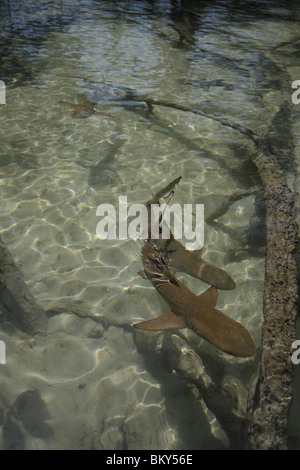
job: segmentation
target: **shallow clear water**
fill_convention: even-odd
[[[185,3],[181,6],[168,1],[146,2],[71,1],[9,2],[1,4],[3,52],[1,78],[6,84],[6,105],[0,107],[1,236],[22,271],[31,293],[46,310],[51,310],[47,335],[30,338],[20,332],[0,334],[7,346],[7,364],[0,366],[1,448],[36,449],[220,449],[238,445],[238,423],[228,428],[220,410],[226,395],[229,401],[228,417],[234,409],[242,418],[257,369],[256,359],[236,359],[222,352],[187,330],[165,333],[134,331],[132,324],[162,314],[168,305],[137,273],[141,268],[140,243],[128,240],[100,240],[96,233],[98,205],[104,203],[118,204],[118,195],[127,195],[129,204],[144,202],[171,180],[182,174],[182,180],[176,188],[174,202],[204,204],[206,217],[204,259],[226,270],[238,284],[234,291],[220,291],[217,307],[247,327],[258,348],[260,344],[264,271],[264,220],[258,176],[249,158],[254,149],[248,138],[214,121],[173,109],[157,106],[151,115],[144,104],[123,99],[128,89],[154,97],[195,107],[207,113],[227,117],[258,132],[270,123],[283,167],[292,186],[298,163],[289,159],[291,147],[297,147],[296,119],[298,110],[290,104],[291,82],[300,77],[299,42],[271,53],[272,46],[297,34],[299,17],[296,8],[278,6],[276,2],[264,2],[260,7],[245,3],[245,9],[222,1],[218,5]],[[71,109],[61,106],[58,101],[78,103],[87,98],[95,101],[95,108],[112,116],[92,115],[85,119],[73,118]],[[184,275],[179,276],[196,294],[207,290],[207,284]],[[291,423],[293,442],[298,442],[300,432],[292,418]],[[219,396],[211,401],[208,383],[219,390]],[[108,86],[108,93],[98,100],[96,94],[103,89],[103,78]],[[179,41],[178,27],[186,31],[185,40]],[[221,211],[226,197],[231,197],[231,204]],[[197,387],[196,376],[207,383]]]

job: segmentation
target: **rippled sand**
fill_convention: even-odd
[[[180,83],[178,79],[201,76],[206,79],[219,78],[234,84],[247,68],[245,56],[237,58],[241,66],[240,72],[211,58],[198,59],[199,53],[178,46],[175,40],[162,41],[156,32],[160,29],[171,36],[175,34],[157,21],[133,22],[115,19],[101,11],[86,19],[53,32],[33,54],[24,58],[30,66],[36,67],[35,86],[30,82],[8,90],[6,107],[1,110],[1,236],[21,269],[31,293],[49,313],[48,335],[30,338],[18,331],[0,333],[7,346],[7,364],[0,367],[0,419],[2,423],[1,448],[54,449],[221,449],[230,446],[230,437],[215,413],[217,408],[207,404],[196,385],[194,374],[207,377],[230,397],[239,411],[246,407],[248,392],[257,368],[256,360],[231,358],[189,331],[158,333],[135,331],[132,324],[156,316],[167,309],[166,303],[148,282],[139,277],[141,242],[129,240],[100,240],[96,233],[98,205],[104,203],[118,205],[118,195],[127,195],[129,204],[144,202],[155,192],[180,174],[182,179],[176,190],[173,202],[204,204],[207,220],[229,195],[235,201],[217,219],[206,224],[203,258],[227,271],[237,283],[236,290],[219,292],[218,308],[245,326],[259,348],[261,331],[264,270],[264,238],[258,193],[248,194],[248,189],[260,183],[248,158],[252,149],[247,139],[215,122],[171,109],[157,108],[150,116],[142,103],[118,104],[123,88],[127,87],[182,103],[195,103],[208,112],[228,116],[255,128],[262,108],[254,83],[260,74],[251,66],[243,73],[258,74],[249,78],[248,86],[225,91],[214,86],[204,90]],[[111,85],[107,98],[96,105],[96,109],[112,113],[112,117],[92,116],[87,119],[72,119],[69,109],[59,106],[60,100],[78,103],[96,90],[84,78],[100,82],[104,76]],[[180,278],[198,295],[209,287],[200,281],[181,274]],[[255,39],[263,32],[259,23],[252,26]],[[245,46],[245,54],[253,59],[251,49]]]

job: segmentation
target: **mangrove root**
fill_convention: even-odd
[[[0,238],[0,319],[2,324],[9,322],[13,327],[32,335],[39,333],[45,332],[47,327],[47,315],[34,299],[26,285],[22,275],[15,263],[11,255]]]

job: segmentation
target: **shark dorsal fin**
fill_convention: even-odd
[[[154,331],[159,331],[173,329],[177,329],[188,328],[185,322],[172,312],[172,310],[168,310],[167,312],[159,317],[155,318],[151,320],[142,322],[134,325],[138,329]]]
[[[200,293],[199,297],[203,303],[206,303],[209,307],[213,307],[214,308],[216,306],[218,298],[218,291],[216,287],[215,286],[211,286],[211,287],[201,294]]]

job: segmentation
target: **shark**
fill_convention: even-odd
[[[238,357],[248,357],[255,354],[256,347],[248,331],[243,325],[229,317],[215,308],[218,297],[218,291],[216,287],[212,286],[202,294],[198,296],[177,280],[152,242],[150,240],[145,242],[142,251],[142,257],[145,274],[155,288],[169,304],[170,308],[167,312],[156,318],[135,324],[134,327],[141,330],[160,331],[175,329],[189,328],[198,335],[204,338],[218,348],[231,355]]]
[[[235,289],[236,285],[234,281],[228,273],[220,268],[214,266],[202,259],[202,248],[198,250],[187,250],[179,241],[175,239],[170,231],[170,239],[152,239],[151,242],[161,255],[169,269],[173,268],[173,272],[183,272],[188,274],[220,289],[225,290]],[[150,237],[151,215],[151,204],[159,204],[160,199],[165,195],[169,193],[165,200],[169,201],[173,194],[175,185],[180,182],[182,176],[179,176],[165,187],[157,192],[152,198],[145,203],[148,210],[148,240]],[[145,272],[141,271],[139,273],[142,277],[146,278]]]

